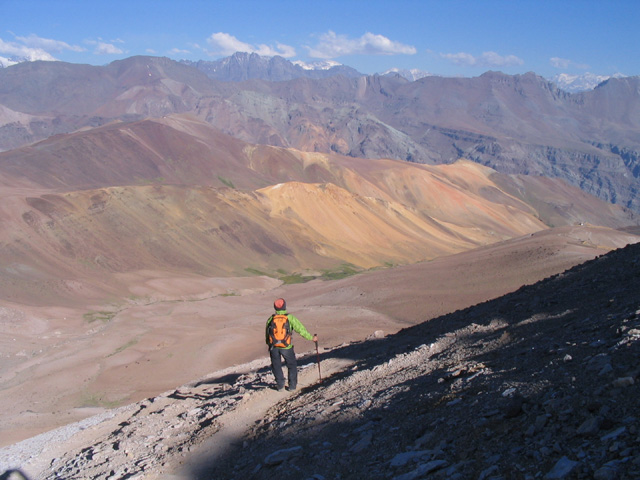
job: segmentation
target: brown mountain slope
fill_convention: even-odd
[[[484,178],[492,170],[480,168],[474,170],[470,163],[456,173],[456,169],[437,170],[410,163],[345,157],[335,154],[306,153],[295,150],[248,144],[224,134],[204,122],[190,116],[176,115],[161,119],[115,124],[62,136],[56,136],[28,147],[0,153],[0,183],[8,186],[27,185],[68,190],[84,188],[157,184],[207,185],[215,187],[228,186],[244,190],[251,190],[289,181],[299,181],[307,183],[333,183],[354,193],[398,201],[413,206],[438,203],[445,184],[453,184],[454,188],[468,190],[474,182],[479,181],[472,192],[489,200],[522,208],[524,204],[515,200],[514,194],[520,191],[528,203],[540,198],[542,193],[534,195],[522,185],[509,187],[510,194],[491,188],[494,180]],[[554,198],[561,202],[562,191],[566,190],[571,198],[579,196],[581,201],[573,203],[576,208],[589,197],[554,180],[538,180],[538,190],[555,189]],[[608,214],[618,218],[629,217],[618,209],[610,209]],[[514,182],[505,177],[494,176],[507,186]],[[602,224],[599,220],[586,218],[589,223]],[[472,175],[473,181],[463,178]],[[413,172],[419,172],[417,180]]]
[[[531,213],[476,201],[476,219],[455,219],[455,210],[437,220],[411,207],[395,202],[356,195],[332,184],[290,183],[246,193],[224,188],[159,186],[123,187],[36,196],[11,200],[12,209],[4,215],[0,258],[5,268],[0,278],[3,299],[27,303],[68,299],[78,294],[68,284],[80,278],[96,288],[115,293],[113,274],[140,270],[181,271],[210,276],[246,275],[250,272],[263,272],[273,275],[338,268],[345,261],[361,269],[391,264],[410,263],[448,254],[545,228]]]
[[[95,299],[98,292],[125,295],[128,288],[113,277],[121,272],[174,270],[212,276],[242,275],[261,272],[277,277],[290,274],[317,275],[319,270],[339,270],[344,262],[361,269],[426,260],[544,229],[543,220],[554,205],[563,205],[553,216],[555,225],[585,222],[619,228],[635,222],[628,212],[589,197],[557,181],[538,182],[501,176],[490,169],[466,161],[447,166],[427,166],[396,161],[361,159],[246,144],[221,133],[193,117],[175,116],[159,120],[115,124],[69,135],[55,137],[32,146],[0,154],[0,183],[4,183],[3,198],[0,258],[5,267],[0,278],[4,298],[19,302],[67,302],[79,294],[73,283],[81,279],[85,294]],[[19,185],[41,186],[40,190],[18,190]],[[537,198],[553,198],[552,202],[533,204]],[[57,188],[53,193],[41,188]]]
[[[0,170],[10,178],[8,184],[18,181],[50,188],[63,188],[68,191],[83,188],[108,187],[118,185],[144,185],[152,183],[172,183],[225,186],[221,179],[223,174],[234,179],[241,186],[259,184],[259,180],[246,167],[245,144],[221,133],[202,122],[181,117],[179,123],[170,120],[144,121],[129,123],[119,123],[66,135],[59,135],[33,145],[0,154]],[[231,172],[240,168],[242,173],[231,176]]]

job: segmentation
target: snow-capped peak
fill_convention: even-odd
[[[601,83],[611,78],[623,78],[625,75],[618,73],[611,75],[598,75],[587,72],[587,73],[579,75],[575,75],[563,73],[552,76],[549,80],[553,82],[561,89],[571,93],[592,90]]]
[[[338,62],[330,60],[322,61],[315,62],[311,63],[304,62],[300,60],[292,61],[293,64],[299,66],[305,70],[328,70],[334,67],[343,65]]]
[[[392,68],[382,73],[382,75],[396,74],[400,75],[408,80],[413,81],[429,76],[433,75],[432,73],[417,69],[404,69]]]

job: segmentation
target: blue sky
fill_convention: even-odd
[[[292,61],[313,62],[331,60],[351,66],[363,73],[381,73],[391,68],[416,69],[447,76],[477,76],[488,70],[497,70],[512,74],[533,71],[547,78],[559,73],[609,75],[640,75],[640,0],[474,0],[396,0],[392,1],[370,0],[225,1],[183,0],[179,1],[147,0],[0,0],[0,62],[6,66],[16,57],[53,60],[101,65],[134,55],[166,56],[176,60],[214,60],[228,56],[235,51],[249,51],[268,56],[280,55]]]

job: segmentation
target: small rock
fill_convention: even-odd
[[[488,468],[481,472],[478,478],[478,480],[484,480],[486,479],[494,473],[498,471],[498,466],[496,465],[492,465],[492,466]]]
[[[420,460],[427,456],[433,456],[434,452],[431,450],[424,450],[420,451],[416,451],[406,452],[400,453],[394,456],[390,462],[390,466],[395,467],[400,467],[404,466],[411,461]]]
[[[607,363],[607,364],[603,366],[603,368],[599,371],[598,375],[601,376],[607,375],[613,371],[613,366],[612,368],[611,364]]]
[[[623,433],[624,433],[626,429],[627,428],[623,426],[608,434],[601,437],[601,440],[604,441],[611,440],[615,439]]]
[[[349,450],[353,453],[359,453],[365,451],[370,445],[372,440],[372,436],[373,436],[371,432],[367,432],[362,436],[358,442],[353,445]]]
[[[303,448],[300,446],[296,446],[291,448],[278,450],[272,453],[265,458],[264,462],[266,465],[273,466],[278,465],[288,460],[297,456],[301,455]]]
[[[548,480],[559,479],[565,478],[578,466],[579,462],[573,461],[569,459],[565,456],[559,459],[551,470],[551,471],[546,474],[544,478]]]
[[[524,403],[524,399],[521,395],[517,395],[512,397],[509,401],[504,407],[504,414],[506,418],[513,418],[519,415],[522,411],[522,407]]]
[[[577,431],[578,435],[592,435],[598,432],[600,428],[601,420],[597,417],[591,416],[581,424]]]
[[[502,393],[502,396],[505,397],[509,397],[513,396],[516,392],[516,388],[512,388],[509,388]]]
[[[448,464],[445,460],[434,460],[423,465],[422,463],[419,467],[414,470],[405,474],[394,477],[394,480],[412,480],[423,477],[429,473],[438,469],[442,468]]]
[[[433,438],[434,434],[434,432],[428,431],[420,437],[414,442],[413,448],[419,449],[420,447],[428,442]]]
[[[381,330],[376,330],[370,335],[366,338],[367,340],[384,338],[384,332]]]
[[[634,378],[630,376],[628,377],[622,377],[615,380],[612,383],[614,387],[625,387],[630,386],[634,384]]]
[[[615,462],[610,462],[604,465],[600,468],[594,472],[593,480],[614,480],[618,478],[618,474]]]

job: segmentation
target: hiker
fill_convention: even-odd
[[[292,341],[292,335],[294,331],[306,339],[318,342],[317,334],[311,335],[300,321],[294,315],[287,313],[285,300],[279,297],[274,303],[275,313],[268,318],[266,326],[266,342],[269,347],[272,369],[272,371],[275,377],[277,390],[283,390],[285,382],[282,366],[282,358],[284,358],[288,371],[288,383],[287,390],[292,391],[297,388],[297,363]]]

